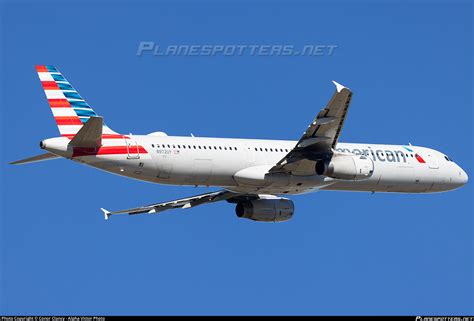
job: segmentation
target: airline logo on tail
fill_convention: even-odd
[[[56,68],[56,67],[48,65],[37,65],[36,69],[44,90],[61,135],[65,137],[72,138],[92,116],[98,116],[95,112]],[[104,125],[103,133],[107,135],[118,135]]]
[[[37,65],[36,69],[60,133],[64,137],[71,139],[68,145],[72,146],[72,157],[107,155],[125,155],[136,154],[141,155],[148,154],[146,149],[135,141],[132,142],[129,136],[119,134],[113,131],[103,123],[102,119],[97,114],[64,77],[56,67],[48,65]]]

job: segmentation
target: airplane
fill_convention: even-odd
[[[21,164],[64,158],[115,174],[152,183],[197,186],[218,186],[220,190],[185,198],[117,211],[102,210],[105,220],[116,214],[156,214],[166,210],[180,208],[186,209],[213,202],[226,201],[235,205],[235,212],[238,217],[262,222],[282,222],[292,218],[295,210],[294,203],[286,196],[321,191],[356,191],[363,192],[432,193],[453,190],[467,184],[468,178],[466,172],[446,155],[431,148],[408,145],[391,145],[338,142],[347,114],[352,96],[351,90],[333,80],[336,90],[326,106],[318,113],[298,141],[170,136],[163,132],[154,132],[147,135],[120,134],[112,130],[53,65],[38,65],[36,69],[59,130],[61,136],[42,140],[39,147],[47,153],[10,163]]]

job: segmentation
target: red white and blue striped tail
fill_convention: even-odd
[[[72,138],[78,132],[91,116],[98,116],[95,112],[63,76],[56,67],[48,65],[38,65],[36,68],[54,117],[61,135],[65,137]],[[113,131],[104,124],[103,129],[103,136],[107,136],[111,137],[118,136],[123,137]]]

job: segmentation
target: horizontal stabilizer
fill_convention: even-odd
[[[69,145],[76,147],[92,148],[96,148],[102,146],[102,136],[103,122],[103,118],[98,116],[92,116],[77,133],[74,137],[70,142]]]
[[[58,158],[61,157],[51,153],[46,153],[44,154],[43,154],[20,160],[12,162],[9,164],[18,165],[25,164],[49,160]]]

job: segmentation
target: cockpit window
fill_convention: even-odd
[[[444,155],[444,157],[447,161],[451,162],[452,161],[448,156]]]

